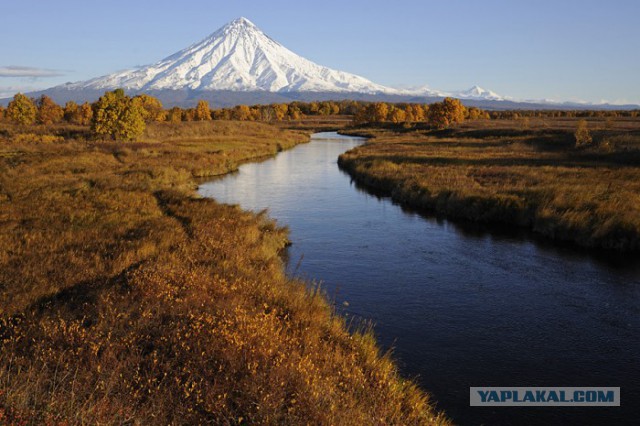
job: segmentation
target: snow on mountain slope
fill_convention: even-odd
[[[64,84],[53,89],[78,91],[85,90],[111,90],[117,88],[124,88],[135,92],[184,89],[202,91],[230,90],[240,92],[260,91],[285,93],[290,92],[332,92],[437,97],[449,96],[477,100],[500,100],[507,99],[477,86],[465,91],[446,92],[432,89],[427,86],[409,89],[397,89],[381,85],[357,75],[324,67],[297,55],[269,37],[247,19],[241,17],[227,24],[205,39],[154,64],[130,70],[123,71],[81,82]]]
[[[494,100],[506,100],[507,98],[503,97],[492,91],[484,89],[476,85],[469,89],[453,94],[454,97],[465,99],[471,99]]]
[[[380,93],[397,93],[394,89],[379,85],[357,75],[331,69],[314,63],[292,52],[266,35],[256,26],[245,18],[238,18],[223,27],[205,39],[152,65],[116,73],[83,82],[67,84],[68,89],[110,89],[120,87],[133,90],[189,89],[194,90],[225,90],[246,91],[261,90],[274,92],[309,91]]]
[[[444,91],[432,89],[428,86],[423,86],[414,88],[402,89],[398,89],[399,93],[412,95],[432,97],[452,97],[461,99],[478,100],[491,100],[495,101],[508,100],[511,98],[501,96],[494,92],[489,90],[486,90],[476,85],[467,90],[457,91]]]

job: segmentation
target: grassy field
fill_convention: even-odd
[[[430,211],[446,217],[481,222],[490,222],[521,226],[553,239],[573,242],[581,246],[625,251],[640,250],[640,119],[591,119],[588,124],[593,138],[592,146],[576,148],[574,134],[578,119],[537,119],[523,120],[486,120],[470,121],[449,130],[405,129],[391,126],[353,129],[345,132],[373,137],[369,143],[342,155],[338,163],[360,183],[378,190],[403,204]]]
[[[392,360],[380,352],[370,331],[349,333],[343,319],[335,314],[324,296],[309,289],[306,283],[285,278],[279,252],[287,242],[287,232],[263,214],[258,215],[196,197],[194,179],[226,173],[243,162],[271,155],[309,139],[307,131],[288,130],[265,124],[216,121],[150,125],[140,143],[89,142],[86,128],[69,126],[20,128],[4,125],[0,130],[0,397],[0,424],[447,424],[446,419],[431,408],[426,394],[399,376]]]

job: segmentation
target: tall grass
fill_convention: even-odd
[[[372,141],[341,156],[338,162],[359,182],[385,192],[401,203],[429,210],[447,217],[483,222],[505,223],[529,228],[538,233],[554,239],[570,241],[582,246],[625,251],[640,249],[640,122],[627,120],[617,125],[615,130],[607,130],[593,122],[593,144],[576,149],[573,135],[576,119],[571,127],[563,120],[557,123],[546,118],[544,122],[531,120],[530,129],[517,128],[516,123],[507,120],[475,123],[444,131],[401,131],[385,129],[356,129],[357,133],[366,132],[375,137]]]
[[[427,395],[400,377],[388,355],[381,354],[369,330],[350,333],[323,296],[308,291],[306,283],[286,278],[278,252],[287,242],[287,233],[264,214],[258,215],[195,196],[194,176],[210,176],[233,170],[241,162],[270,155],[308,139],[306,134],[257,123],[218,122],[151,126],[140,143],[126,144],[84,140],[81,129],[49,129],[52,136],[64,135],[64,141],[47,142],[15,135],[42,130],[5,128],[0,146],[0,423],[23,424],[447,424],[447,420],[431,407]]]

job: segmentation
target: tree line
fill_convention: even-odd
[[[240,105],[230,108],[211,109],[207,101],[199,100],[194,108],[173,107],[166,110],[159,99],[145,94],[130,97],[121,89],[106,92],[95,102],[78,104],[72,101],[67,102],[63,107],[55,103],[50,97],[43,95],[34,100],[21,93],[16,94],[6,108],[0,107],[0,121],[7,120],[20,125],[42,124],[49,125],[64,122],[76,125],[90,126],[93,136],[121,140],[136,140],[143,132],[149,122],[172,122],[220,120],[261,121],[266,122],[298,120],[308,116],[326,116],[337,115],[350,116],[355,125],[389,123],[411,125],[415,123],[425,123],[434,128],[445,128],[465,120],[492,119],[525,119],[531,117],[637,117],[639,111],[547,110],[489,111],[474,107],[465,107],[460,100],[451,98],[429,104],[410,103],[369,102],[348,100],[280,103],[265,105]]]
[[[143,94],[131,97],[126,95],[122,88],[106,93],[92,104],[86,103],[79,105],[71,100],[62,107],[58,106],[49,96],[43,95],[35,101],[22,94],[16,94],[6,109],[0,109],[0,120],[7,119],[21,125],[67,123],[81,125],[90,125],[94,134],[98,136],[110,136],[115,139],[134,139],[142,133],[147,122],[171,122],[217,120],[262,121],[264,122],[298,120],[308,116],[325,116],[338,115],[351,116],[355,124],[374,123],[406,123],[427,122],[435,127],[446,127],[466,119],[489,119],[489,113],[477,108],[467,108],[457,99],[446,98],[442,102],[429,104],[367,102],[346,100],[340,101],[295,102],[264,105],[240,105],[230,108],[211,109],[206,101],[200,99],[195,108],[186,108],[174,107],[165,109],[159,100],[149,95]]]
[[[108,91],[95,102],[91,103],[86,102],[79,105],[73,101],[68,101],[63,107],[57,104],[49,97],[44,95],[34,100],[21,93],[16,94],[6,108],[0,107],[0,121],[6,120],[22,126],[26,126],[35,124],[50,125],[64,122],[75,125],[90,126],[92,134],[97,137],[103,137],[118,140],[134,140],[141,136],[149,122],[178,121],[200,121],[212,119],[211,110],[207,101],[200,100],[195,108],[187,109],[173,108],[169,110],[165,110],[160,100],[149,95],[143,94],[131,97],[125,94],[124,90],[118,89],[113,91]]]

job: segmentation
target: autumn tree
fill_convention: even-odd
[[[115,140],[135,140],[144,132],[145,124],[143,117],[143,109],[139,99],[127,97],[122,89],[104,93],[93,106],[93,116],[91,124],[92,133],[97,136],[108,136]]]
[[[380,123],[385,121],[389,113],[389,107],[386,103],[382,102],[378,102],[376,103],[370,103],[361,108],[354,116],[353,120],[355,124],[370,123]]]
[[[160,100],[152,96],[146,94],[142,94],[135,97],[141,105],[142,109],[142,116],[146,123],[153,122],[161,122],[166,120],[167,114],[164,110],[163,106]]]
[[[68,101],[65,105],[63,111],[63,119],[68,122],[72,124],[80,124],[80,108],[76,102],[72,101]]]
[[[393,123],[400,123],[405,122],[406,118],[406,113],[403,109],[393,106],[388,114],[388,120],[392,122]]]
[[[460,100],[451,98],[445,98],[442,102],[430,104],[427,118],[429,123],[433,126],[440,129],[446,128],[454,124],[464,121],[466,108],[462,104]]]
[[[187,122],[195,120],[196,112],[197,111],[193,108],[189,108],[182,111],[182,121],[187,121]]]
[[[64,114],[63,116],[64,120],[72,124],[83,125],[83,126],[90,125],[93,113],[91,105],[87,102],[80,105],[73,101],[68,101],[65,105],[63,110]]]
[[[318,103],[316,102],[311,102],[309,105],[309,113],[312,114],[318,114],[320,107]]]
[[[404,106],[403,110],[405,114],[405,121],[409,123],[416,122],[413,104],[408,104]]]
[[[419,122],[425,121],[428,111],[428,105],[415,104],[413,108],[414,108],[414,116],[416,121]]]
[[[261,119],[262,115],[261,108],[257,106],[255,106],[250,108],[250,112],[251,120],[255,121],[259,121]]]
[[[328,102],[322,102],[319,104],[319,108],[318,113],[321,115],[331,115],[332,111],[331,104]]]
[[[204,100],[199,100],[196,107],[194,114],[194,120],[199,121],[206,121],[211,120],[211,111],[208,102]]]
[[[62,108],[58,105],[49,97],[43,94],[36,102],[37,110],[36,120],[40,124],[48,125],[60,122],[64,116],[64,112]]]
[[[21,93],[17,93],[8,105],[6,113],[10,120],[21,125],[29,125],[35,122],[37,114],[37,109],[33,101],[29,98]]]
[[[90,125],[92,121],[93,115],[93,110],[92,105],[87,102],[84,102],[80,107],[80,120],[79,124],[84,125]]]
[[[302,118],[303,114],[300,108],[296,105],[290,105],[288,109],[288,113],[289,119],[294,120],[298,120]]]
[[[468,117],[466,117],[470,120],[476,120],[481,118],[482,116],[482,110],[479,110],[481,109],[474,107],[472,107],[468,109]]]
[[[183,117],[183,112],[181,108],[177,107],[173,107],[168,111],[167,116],[167,121],[171,122],[172,123],[177,123],[182,121]]]
[[[377,102],[370,105],[370,121],[376,123],[380,123],[385,121],[387,117],[389,109],[388,104],[381,102]]]
[[[284,120],[288,112],[288,105],[286,104],[273,104],[272,106],[275,120],[280,121]]]
[[[260,107],[260,116],[259,121],[269,122],[273,121],[275,117],[275,112],[273,106],[268,105]]]
[[[246,105],[236,105],[238,106],[234,107],[231,113],[231,118],[235,120],[242,120],[240,121],[249,120],[251,117],[251,112],[250,108]]]

